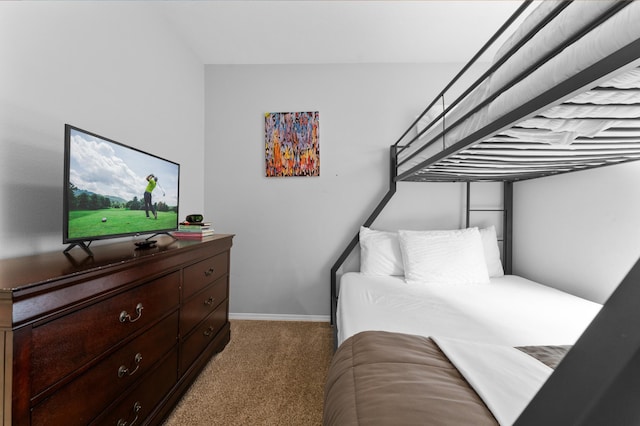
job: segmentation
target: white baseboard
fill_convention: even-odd
[[[330,315],[301,315],[279,314],[267,314],[245,313],[229,313],[229,320],[252,320],[275,321],[293,321],[316,322],[330,322]]]

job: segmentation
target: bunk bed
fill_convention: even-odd
[[[640,1],[544,1],[535,7],[527,0],[429,105],[390,148],[390,178],[388,191],[331,268],[331,316],[337,348],[325,388],[325,425],[422,424],[634,424],[640,422],[640,412],[631,400],[640,390],[637,372],[640,368],[640,335],[637,302],[640,298],[640,262],[634,267],[602,307],[511,274],[513,182],[639,160],[640,152]],[[483,240],[483,231],[476,228],[449,231],[381,232],[370,227],[395,193],[398,181],[437,182],[468,182],[489,181],[503,182],[504,204],[501,270],[496,272],[488,258],[495,257],[495,236]],[[469,276],[455,276],[451,282],[438,283],[439,275],[431,275],[415,260],[426,254],[433,262],[448,262],[454,251],[462,256],[453,260],[453,270],[476,271]],[[476,80],[453,99],[448,99],[455,85],[492,49],[495,58]],[[343,274],[338,288],[338,271],[360,241],[361,267],[379,270]],[[516,300],[528,297],[539,302],[531,309]],[[373,232],[377,254],[366,253]],[[571,305],[572,325],[561,319]],[[545,332],[540,332],[536,312],[543,318]],[[494,379],[506,387],[491,390]],[[527,376],[526,382],[511,379]]]

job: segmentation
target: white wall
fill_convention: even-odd
[[[514,272],[541,282],[598,302],[604,302],[640,256],[640,196],[638,191],[640,180],[640,163],[629,163],[518,183],[514,185]]]
[[[206,66],[206,194],[205,217],[213,222],[217,231],[236,234],[232,255],[230,312],[297,315],[329,315],[330,268],[348,242],[388,189],[388,166],[389,148],[426,105],[459,69],[459,65],[303,65],[277,66],[211,66]],[[264,113],[269,112],[318,110],[320,114],[320,177],[266,178],[264,170]],[[399,185],[398,193],[375,225],[381,228],[448,228],[461,226],[462,185],[458,184],[441,185],[406,183]]]
[[[204,166],[202,155],[204,147],[204,66],[178,40],[153,10],[138,2],[0,2],[0,201],[0,257],[5,258],[36,252],[62,249],[62,197],[64,124],[69,123],[182,164],[181,213],[203,210]]]

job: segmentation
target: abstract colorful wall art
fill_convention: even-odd
[[[293,176],[319,176],[320,172],[319,141],[319,112],[293,112],[265,113],[265,153],[266,177]]]

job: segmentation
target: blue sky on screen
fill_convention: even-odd
[[[136,197],[141,201],[147,184],[146,175],[153,174],[158,177],[158,185],[153,192],[153,202],[161,201],[170,206],[177,206],[178,198],[178,183],[179,165],[142,152],[85,133],[71,128],[70,180],[77,188],[106,196],[116,196],[128,201]]]

